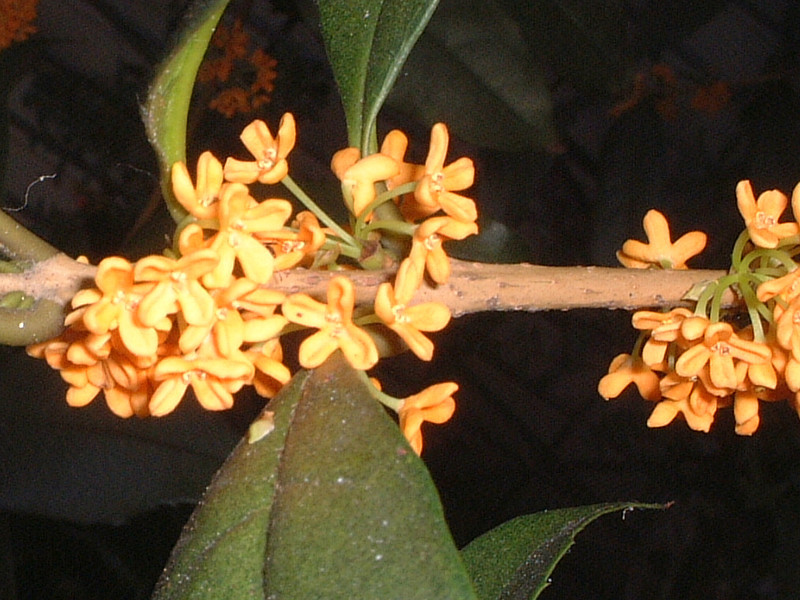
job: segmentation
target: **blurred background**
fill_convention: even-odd
[[[731,245],[742,228],[733,193],[737,180],[751,179],[757,192],[777,187],[788,195],[800,178],[800,4],[787,0],[648,1],[644,0],[443,0],[414,50],[379,122],[380,134],[399,126],[412,138],[411,159],[424,160],[431,124],[445,121],[451,130],[451,159],[467,154],[476,160],[477,182],[470,192],[482,212],[482,242],[462,245],[454,253],[490,261],[569,265],[615,265],[614,251],[629,237],[643,238],[640,219],[653,207],[667,214],[675,237],[695,228],[709,233],[709,248],[692,266],[726,269]],[[681,421],[659,431],[645,428],[651,406],[631,391],[606,404],[595,389],[613,356],[631,349],[634,339],[627,313],[589,310],[562,313],[484,314],[460,318],[436,337],[436,357],[426,365],[406,355],[382,362],[376,372],[386,389],[400,396],[447,378],[460,382],[457,413],[449,424],[425,429],[425,458],[440,490],[452,532],[459,546],[513,516],[550,508],[619,500],[675,503],[666,511],[607,516],[588,528],[555,572],[543,599],[783,599],[797,596],[800,574],[795,558],[800,550],[800,418],[785,404],[762,405],[762,425],[752,438],[736,437],[730,410],[721,411],[710,434],[694,433]],[[60,377],[16,348],[1,348],[0,367],[0,599],[146,599],[196,499],[264,402],[244,393],[227,414],[202,413],[188,397],[173,414],[158,420],[118,420],[98,401],[81,410],[66,407]],[[138,114],[148,85],[188,4],[182,0],[0,0],[0,206],[62,251],[96,260],[115,252],[134,258],[161,249],[171,229],[159,195],[156,163]],[[298,146],[291,156],[292,176],[323,203],[336,199],[338,184],[328,168],[331,153],[347,144],[343,116],[317,27],[313,2],[302,0],[232,0],[201,70],[190,120],[189,164],[202,149],[243,158],[238,133],[255,117],[275,126],[286,110],[298,118]],[[282,187],[264,193],[286,197]]]

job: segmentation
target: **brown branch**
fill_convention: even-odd
[[[490,264],[451,260],[452,272],[449,282],[443,285],[424,284],[414,298],[414,303],[436,301],[446,304],[456,317],[471,313],[491,311],[517,311],[566,310],[580,308],[629,309],[686,305],[682,298],[696,284],[716,279],[724,275],[725,271],[699,270],[664,271],[599,267],[554,267],[525,264]],[[336,273],[296,270],[278,273],[270,286],[287,293],[304,292],[314,297],[324,298],[328,282]],[[383,281],[391,281],[393,273],[381,271],[347,271],[357,290],[356,304],[369,305],[373,301],[376,287]],[[724,299],[725,304],[732,305],[735,299],[729,294]]]
[[[524,264],[502,265],[452,260],[452,273],[449,282],[441,286],[425,283],[414,298],[414,303],[437,301],[447,305],[456,317],[475,312],[565,310],[580,308],[629,309],[686,305],[683,296],[695,285],[724,276],[724,271],[696,270],[668,271],[597,267],[553,267]],[[0,296],[13,291],[20,291],[65,307],[78,290],[91,284],[97,267],[79,263],[61,254],[35,264],[22,274],[0,274]],[[325,299],[329,280],[342,272],[313,271],[296,269],[277,273],[268,287],[288,293],[303,292],[321,300]],[[347,271],[347,275],[356,286],[356,304],[371,307],[378,285],[385,281],[392,281],[394,273],[390,271]],[[726,305],[734,304],[735,298],[729,293],[723,300]],[[9,343],[0,333],[0,343]]]
[[[646,307],[665,307],[685,304],[682,298],[694,285],[721,277],[726,272],[714,270],[684,270],[670,271],[596,267],[554,267],[525,264],[490,264],[453,260],[451,279],[443,285],[425,283],[415,297],[414,302],[439,301],[449,306],[455,316],[484,311],[517,311],[566,310],[578,308],[631,309]],[[11,291],[23,291],[38,298],[46,298],[65,305],[76,291],[91,284],[97,267],[79,263],[61,253],[20,274],[0,274],[0,296]],[[288,293],[302,292],[324,300],[329,280],[342,272],[295,270],[277,272],[268,287]],[[346,275],[356,285],[358,306],[372,304],[377,286],[384,281],[392,281],[394,273],[390,271],[346,271]],[[729,295],[724,302],[730,305],[735,300]]]

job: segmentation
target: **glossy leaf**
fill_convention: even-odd
[[[344,2],[333,0],[318,0],[321,27],[328,55],[344,105],[350,145],[361,148],[364,155],[375,151],[375,120],[409,53],[437,5],[438,0],[355,0]]]
[[[439,8],[408,59],[404,72],[387,101],[396,109],[419,119],[429,125],[443,120],[455,135],[475,145],[506,151],[549,148],[559,142],[552,116],[552,103],[547,81],[543,71],[520,32],[523,23],[515,22],[497,0],[441,0]]]
[[[196,0],[190,7],[185,16],[183,25],[172,50],[160,66],[157,74],[151,85],[142,113],[149,140],[158,155],[161,174],[161,189],[171,215],[177,224],[188,214],[174,197],[171,186],[170,170],[176,161],[185,161],[186,133],[188,112],[196,75],[212,36],[229,0]]]
[[[269,427],[258,427],[250,443],[243,440],[220,471],[186,529],[154,596],[155,600],[186,600],[192,598],[330,598],[475,599],[468,576],[446,526],[436,490],[423,463],[411,450],[391,418],[369,394],[357,373],[337,354],[310,374],[299,374],[269,405]]]
[[[482,600],[508,599],[521,600],[535,599],[548,584],[548,580],[556,565],[572,545],[577,534],[592,521],[605,514],[637,508],[664,508],[664,505],[633,503],[608,503],[548,511],[516,518],[499,526],[476,539],[462,550],[462,555],[471,574],[478,596]]]
[[[446,247],[448,255],[464,260],[489,263],[512,264],[523,262],[534,262],[533,250],[524,238],[502,223],[488,218],[481,218],[479,222],[479,234],[457,241],[449,241]]]

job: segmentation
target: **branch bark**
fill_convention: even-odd
[[[490,264],[453,260],[450,280],[442,286],[425,283],[414,298],[414,303],[436,301],[446,304],[455,317],[470,313],[492,311],[517,311],[566,310],[580,308],[623,309],[629,310],[646,307],[670,307],[687,304],[681,298],[696,284],[716,279],[726,273],[718,270],[685,270],[669,271],[598,267],[555,267],[524,264]],[[18,290],[65,305],[78,290],[91,284],[97,267],[76,262],[61,253],[42,262],[22,274],[0,274],[0,295]],[[277,272],[269,287],[288,293],[302,292],[324,301],[329,280],[342,272],[296,270]],[[347,275],[357,287],[357,305],[371,305],[378,285],[385,281],[392,281],[394,273],[389,271],[347,271]],[[724,300],[725,305],[732,305],[736,299],[729,293]]]

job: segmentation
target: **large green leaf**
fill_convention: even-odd
[[[175,199],[171,188],[170,171],[173,164],[178,161],[185,161],[186,133],[188,112],[197,71],[203,59],[211,37],[227,5],[230,0],[197,0],[190,7],[184,18],[184,22],[172,50],[160,66],[149,90],[147,100],[142,110],[142,116],[150,142],[158,156],[160,167],[162,192],[171,215],[177,223],[188,214]]]
[[[317,0],[322,31],[329,59],[342,97],[348,129],[349,144],[361,148],[363,155],[375,151],[375,119],[408,54],[433,13],[438,0],[353,0],[346,2],[338,0]]]
[[[457,136],[478,146],[509,151],[547,148],[559,142],[553,120],[551,95],[541,63],[522,36],[521,30],[526,24],[515,21],[497,0],[441,0],[439,8],[416,46],[409,56],[404,74],[387,100],[390,105],[431,125],[443,120]]]
[[[471,575],[480,600],[522,600],[535,599],[548,584],[548,579],[556,565],[572,545],[577,534],[592,521],[605,514],[637,508],[663,508],[663,505],[634,503],[607,503],[549,511],[518,517],[499,526],[476,539],[461,551]]]
[[[368,392],[357,375],[338,354],[310,374],[300,374],[266,408],[272,415],[261,424],[267,435],[251,444],[243,440],[222,468],[184,532],[154,596],[156,600],[179,600],[217,598],[322,598],[475,599],[474,591],[446,526],[437,493],[424,465],[409,447],[393,421]]]

